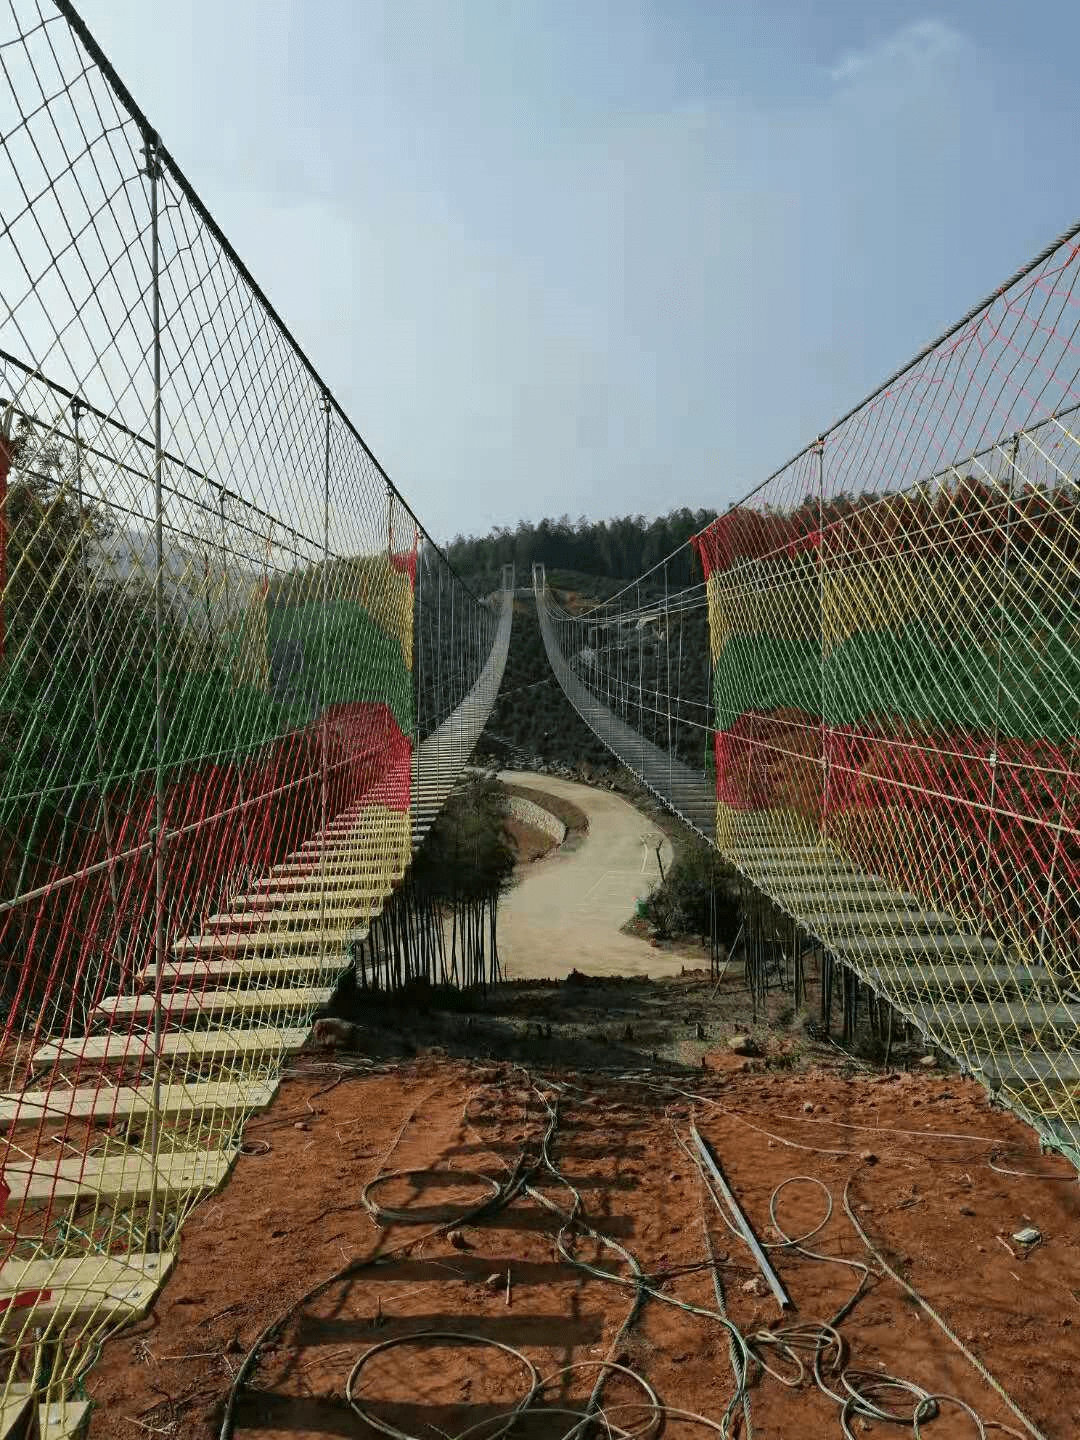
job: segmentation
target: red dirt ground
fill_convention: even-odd
[[[388,1256],[299,1308],[264,1351],[236,1412],[237,1436],[349,1436],[375,1434],[345,1404],[344,1383],[356,1359],[374,1343],[424,1330],[464,1332],[517,1347],[545,1375],[569,1364],[614,1356],[649,1379],[664,1403],[720,1420],[732,1388],[726,1335],[719,1325],[650,1298],[629,1335],[619,1338],[631,1292],[567,1264],[553,1245],[558,1223],[538,1201],[522,1195],[500,1212],[464,1227],[459,1248],[441,1233],[390,1256],[432,1227],[395,1223],[380,1231],[361,1203],[361,1187],[383,1169],[469,1169],[500,1179],[526,1145],[535,1157],[542,1112],[520,1069],[427,1055],[396,1068],[357,1076],[306,1060],[307,1073],[285,1082],[273,1109],[248,1127],[269,1149],[240,1159],[225,1189],[197,1210],[183,1230],[179,1261],[150,1318],[111,1341],[89,1379],[92,1440],[161,1435],[193,1440],[216,1436],[231,1379],[259,1331],[318,1282],[356,1257]],[[940,1313],[1050,1440],[1080,1435],[1080,1235],[1076,1176],[1063,1162],[1038,1155],[1030,1130],[990,1106],[982,1090],[953,1076],[749,1072],[724,1053],[707,1075],[675,1081],[708,1097],[697,1101],[613,1077],[562,1074],[565,1090],[551,1153],[580,1190],[589,1222],[630,1249],[666,1294],[710,1308],[716,1304],[709,1272],[669,1273],[704,1261],[701,1177],[674,1139],[696,1118],[761,1239],[770,1238],[769,1197],[790,1176],[816,1176],[834,1196],[834,1216],[808,1246],[845,1259],[870,1260],[840,1203],[849,1176],[853,1207],[872,1241]],[[428,1340],[381,1353],[366,1370],[360,1388],[382,1421],[418,1437],[454,1436],[513,1405],[526,1388],[518,1361],[489,1347]],[[842,1327],[856,1369],[897,1374],[964,1399],[984,1417],[1025,1432],[967,1361],[892,1280],[878,1275]],[[838,1407],[808,1381],[790,1390],[766,1374],[750,1393],[756,1440],[841,1436]],[[803,1320],[830,1316],[855,1288],[852,1270],[780,1250],[774,1260]],[[743,1293],[755,1263],[710,1211],[710,1225],[732,1316],[745,1334],[782,1323],[773,1298]],[[477,1184],[428,1176],[379,1186],[381,1206],[473,1204],[483,1192]],[[784,1190],[778,1216],[791,1235],[805,1232],[822,1214],[821,1194],[803,1183]],[[629,1381],[617,1376],[603,1396],[613,1420],[630,1431],[647,1418]],[[598,1376],[595,1366],[565,1376],[545,1397],[549,1405],[580,1406]],[[953,1408],[923,1428],[930,1440],[966,1440],[977,1433],[971,1419]],[[518,1422],[518,1433],[557,1440],[574,1421],[543,1412]],[[625,1275],[626,1262],[580,1238],[573,1253]],[[1043,1241],[1024,1257],[1010,1235],[1030,1222]],[[560,1205],[570,1204],[567,1191],[549,1175],[534,1183]],[[854,1434],[907,1434],[889,1425],[853,1420]],[[700,1425],[669,1417],[665,1434],[702,1434]],[[472,1433],[481,1440],[499,1430],[491,1424]]]

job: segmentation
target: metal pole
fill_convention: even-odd
[[[980,929],[985,928],[990,894],[990,882],[994,826],[994,808],[997,796],[998,761],[1003,693],[1003,666],[1005,642],[1007,594],[1008,589],[1014,495],[1018,494],[1020,473],[1018,461],[1021,436],[1018,431],[1013,438],[1010,465],[1005,524],[1005,541],[1002,555],[996,662],[996,688],[994,709],[992,746],[989,758],[990,776],[987,816],[986,854],[981,905]]]
[[[672,717],[671,712],[672,699],[670,662],[671,652],[669,591],[668,568],[665,560],[664,569],[664,595],[665,617],[664,625],[665,645],[665,663],[667,698],[667,744],[669,763],[668,786],[668,801],[672,801],[673,793]]]
[[[321,589],[321,642],[319,695],[321,744],[320,749],[320,902],[319,957],[325,964],[327,886],[326,857],[328,814],[327,743],[328,739],[327,708],[328,637],[327,632],[329,597],[329,509],[331,442],[331,399],[328,391],[323,391],[322,401],[325,417],[323,533],[324,556]]]
[[[415,663],[416,673],[414,705],[414,749],[415,785],[410,786],[411,824],[410,828],[412,841],[415,846],[417,820],[419,811],[419,794],[422,782],[422,748],[421,711],[424,701],[423,641],[424,637],[423,590],[423,576],[426,560],[425,552],[421,542],[417,539],[416,593],[414,600]]]
[[[90,608],[90,575],[86,552],[80,417],[84,408],[77,396],[71,403],[75,464],[75,476],[79,531],[80,577],[84,639],[89,670],[91,707],[98,781],[99,808],[108,858],[112,861],[114,849],[112,828],[106,793],[106,768],[101,731],[96,649],[93,638]],[[120,904],[115,867],[109,863],[108,880],[116,930],[114,934],[114,958],[122,974],[122,954],[119,930]]]
[[[165,900],[165,748],[166,732],[164,708],[164,542],[162,473],[163,465],[161,381],[160,269],[158,195],[160,172],[157,135],[148,127],[144,133],[144,151],[149,188],[151,239],[151,294],[153,391],[154,460],[155,581],[154,586],[155,676],[154,936],[155,981],[152,1011],[153,1074],[150,1123],[151,1189],[148,1210],[146,1250],[155,1253],[160,1246],[157,1162],[161,1139],[160,1122],[162,1025],[162,994],[166,945]]]
[[[236,721],[235,695],[245,679],[245,637],[243,632],[244,618],[241,610],[234,630],[228,567],[228,545],[226,511],[226,499],[224,488],[219,486],[219,515],[221,531],[221,560],[222,564],[227,673],[229,730],[233,759],[236,770],[239,799],[242,805],[246,800],[242,761],[242,739]],[[251,878],[254,874],[250,861],[249,828],[246,824],[241,827],[241,842],[244,856],[245,874]]]
[[[726,1181],[708,1144],[699,1133],[695,1125],[691,1123],[691,1136],[713,1181],[719,1189],[743,1238],[747,1244],[782,1310],[791,1308],[791,1300],[761,1247],[748,1221]]]

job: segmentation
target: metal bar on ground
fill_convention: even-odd
[[[782,1310],[792,1308],[792,1302],[766,1255],[723,1175],[710,1147],[692,1122],[690,1128],[694,1142],[711,1177],[718,1187],[728,1206],[734,1220]]]

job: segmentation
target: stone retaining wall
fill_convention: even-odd
[[[543,832],[553,838],[558,846],[565,840],[567,826],[562,820],[536,803],[512,794],[508,799],[508,809],[510,814],[521,823]]]

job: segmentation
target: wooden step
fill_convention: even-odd
[[[39,1123],[42,1118],[73,1119],[104,1119],[148,1116],[153,1106],[153,1086],[106,1086],[72,1088],[56,1086],[44,1091],[31,1091],[0,1096],[0,1123]],[[272,1102],[278,1082],[234,1081],[167,1083],[159,1086],[158,1109],[163,1116],[193,1115],[205,1112],[240,1112],[263,1109]]]
[[[978,1052],[969,1063],[993,1087],[999,1083],[1040,1082],[1050,1085],[1075,1086],[1080,1080],[1080,1049],[1046,1052],[1011,1050],[996,1051],[993,1055]]]
[[[297,889],[277,888],[248,896],[238,897],[232,902],[234,909],[245,912],[256,911],[261,907],[289,907],[293,914],[317,912],[323,908],[323,897],[317,884]],[[332,910],[343,908],[338,902],[350,902],[351,908],[358,909],[370,904],[373,899],[379,905],[385,900],[387,891],[383,888],[341,887],[327,887],[324,892],[327,904],[326,908]]]
[[[237,899],[249,900],[273,893],[317,893],[324,890],[329,896],[354,890],[366,892],[372,888],[372,883],[365,878],[367,871],[329,872],[322,874],[305,868],[301,874],[271,876],[253,883],[252,887]]]
[[[48,1162],[39,1156],[32,1165],[5,1164],[4,1177],[10,1188],[11,1202],[35,1203],[104,1200],[111,1204],[150,1196],[154,1192],[189,1192],[217,1189],[224,1180],[238,1152],[206,1151],[159,1152],[156,1166],[151,1157],[130,1151],[119,1155],[79,1157]]]
[[[0,1440],[6,1440],[17,1432],[30,1409],[35,1391],[32,1384],[24,1382],[15,1382],[8,1385],[0,1403]]]
[[[270,958],[230,959],[221,960],[201,959],[190,961],[167,961],[163,968],[165,982],[173,982],[182,979],[202,978],[218,980],[258,981],[270,977],[279,978],[305,975],[335,979],[341,975],[350,963],[345,956],[336,954],[328,959],[315,959],[302,955]],[[151,964],[141,972],[141,982],[153,984],[158,966]]]
[[[955,1003],[943,1002],[930,1006],[912,1005],[912,1015],[916,1024],[931,1033],[946,1026],[965,1031],[998,1031],[1035,1032],[1048,1028],[1063,1032],[1063,1038],[1075,1043],[1080,1035],[1080,1009],[1031,996],[1012,1000]]]
[[[167,1034],[161,1040],[161,1055],[164,1060],[197,1064],[209,1059],[269,1056],[300,1049],[309,1034],[309,1027],[267,1028],[254,1029],[210,1030]],[[53,1065],[70,1066],[82,1063],[154,1063],[152,1036],[112,1034],[103,1036],[76,1036],[52,1042],[40,1048],[33,1057],[33,1065],[41,1067]]]
[[[786,885],[777,893],[782,895],[784,901],[793,900],[803,905],[820,905],[824,903],[842,905],[854,909],[862,905],[866,910],[878,907],[904,906],[917,907],[919,903],[917,897],[893,891],[882,886],[858,888],[833,886],[823,882],[817,885],[806,885],[798,884]]]
[[[188,937],[173,943],[172,950],[179,955],[225,954],[240,952],[265,952],[272,955],[285,951],[321,952],[343,949],[347,940],[354,937],[354,931],[366,928],[358,922],[338,927],[329,926],[321,930],[230,931],[215,935]]]
[[[282,868],[270,873],[270,884],[276,885],[283,882],[287,885],[336,885],[346,886],[362,881],[364,876],[363,867],[347,864],[321,870],[305,864]],[[396,865],[390,869],[380,868],[384,895],[388,888],[392,890],[404,874],[405,865]]]
[[[88,1421],[93,1402],[70,1399],[38,1405],[38,1440],[72,1440],[81,1433]]]
[[[256,989],[212,990],[201,993],[189,990],[165,992],[160,997],[161,1010],[171,1017],[176,1011],[186,1019],[229,1012],[254,1013],[265,1010],[310,1010],[328,1001],[333,993],[333,987],[309,987],[297,988],[261,987]],[[151,993],[137,996],[114,996],[105,998],[92,1013],[107,1019],[135,1016],[150,1018],[154,1014],[155,998]]]
[[[802,922],[820,934],[838,932],[853,929],[863,932],[875,928],[906,933],[910,931],[957,931],[957,922],[953,916],[945,912],[923,911],[918,909],[888,908],[883,907],[838,914],[834,911],[807,915]]]
[[[881,956],[885,955],[904,956],[928,955],[967,956],[982,955],[988,959],[1007,960],[1007,950],[997,942],[965,934],[946,934],[863,935],[844,937],[837,951],[841,959],[849,955]]]
[[[363,877],[343,877],[297,876],[294,881],[290,876],[271,881],[263,887],[235,897],[232,904],[234,910],[249,910],[260,904],[271,904],[275,901],[293,901],[310,906],[323,903],[336,904],[343,900],[383,900],[386,895],[386,885],[363,883]]]
[[[934,961],[908,964],[901,960],[893,970],[872,969],[863,973],[867,982],[876,988],[939,990],[950,988],[973,990],[1037,989],[1041,986],[1054,988],[1056,983],[1045,967],[1004,964],[953,964]]]
[[[241,930],[255,925],[286,926],[290,923],[309,922],[318,917],[324,917],[328,924],[350,923],[356,917],[369,914],[375,907],[372,901],[380,905],[385,896],[381,892],[371,895],[367,905],[348,904],[344,905],[323,904],[318,898],[286,909],[270,909],[263,905],[252,909],[211,916],[204,922],[203,930]]]
[[[123,1257],[93,1256],[59,1260],[8,1260],[0,1269],[0,1302],[30,1292],[44,1292],[34,1305],[34,1325],[45,1326],[50,1320],[91,1319],[108,1323],[110,1327],[140,1319],[149,1309],[158,1289],[174,1266],[175,1256],[171,1251],[154,1254],[131,1253]],[[0,1311],[0,1332],[21,1331],[26,1323],[26,1311],[9,1307]]]

